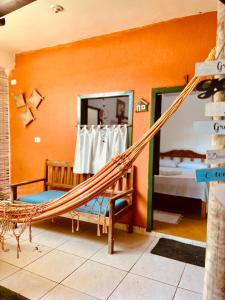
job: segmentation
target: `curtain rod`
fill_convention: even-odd
[[[97,124],[99,125],[92,125],[80,124],[76,124],[75,127],[79,127],[78,126],[82,127],[86,126],[87,127],[93,127],[91,126],[96,127],[104,127],[109,126],[107,127],[117,126],[121,126],[132,127],[132,125],[125,124],[121,124],[107,125]]]

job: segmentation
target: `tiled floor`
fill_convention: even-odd
[[[116,253],[112,255],[107,255],[107,236],[97,237],[95,225],[82,223],[80,231],[72,234],[70,220],[59,218],[53,222],[48,221],[37,224],[33,230],[33,244],[29,243],[27,233],[22,237],[20,258],[16,259],[16,251],[15,240],[11,237],[7,238],[7,247],[11,250],[4,252],[0,251],[0,284],[21,294],[31,299],[56,300],[90,300],[99,299],[122,300],[173,300],[201,300],[202,296],[204,269],[202,268],[154,255],[150,253],[151,248],[157,243],[158,238],[154,233],[150,235],[128,234],[117,229],[115,237],[115,247]]]

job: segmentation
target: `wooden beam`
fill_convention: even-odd
[[[212,117],[221,116],[225,116],[225,102],[208,102],[210,103],[206,103],[205,110],[205,116],[211,116],[209,117],[214,116]]]
[[[206,152],[206,156],[208,164],[223,164],[221,163],[225,164],[225,149],[215,149],[213,150],[207,150]]]
[[[2,17],[16,10],[33,2],[37,0],[12,0],[10,1],[0,1],[0,17]]]
[[[225,299],[225,223],[225,203],[220,202],[218,198],[218,187],[223,183],[215,182],[210,183],[210,188],[208,208],[207,239],[207,241],[205,272],[203,300],[214,300]],[[217,59],[225,59],[225,51],[224,47],[225,35],[225,6],[221,1],[217,1],[217,5],[218,9],[217,14],[217,31],[216,54]],[[225,148],[225,136],[221,135],[215,135],[212,139],[213,148],[218,150]],[[225,102],[225,93],[221,91],[215,94],[213,98],[214,102]],[[225,168],[225,163],[216,165],[215,167]],[[225,78],[225,75],[218,75],[215,77],[220,79]],[[222,118],[224,117],[214,117],[214,121]]]

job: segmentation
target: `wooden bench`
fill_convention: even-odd
[[[73,174],[73,165],[71,162],[51,160],[45,160],[45,166],[44,177],[39,179],[17,183],[11,185],[12,196],[14,200],[31,203],[40,203],[60,197],[63,193],[91,177],[91,174]],[[96,209],[94,210],[87,211],[87,205],[83,205],[74,211],[79,214],[79,220],[98,224],[98,226],[106,226],[108,230],[108,253],[112,254],[114,246],[114,225],[116,221],[126,214],[128,214],[128,232],[131,233],[133,229],[132,207],[133,201],[133,180],[134,170],[132,167],[114,186],[100,194],[101,200],[101,204],[105,207],[104,216],[101,211],[101,215],[99,218],[99,214],[96,214]],[[39,182],[43,181],[43,191],[32,195],[17,197],[18,187]],[[62,215],[64,217],[71,218],[74,214],[73,212]]]

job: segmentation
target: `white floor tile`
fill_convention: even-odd
[[[57,217],[57,219],[56,217],[52,223],[52,220],[50,219],[36,223],[33,223],[32,226],[32,238],[43,232],[48,232],[57,233],[59,228],[63,227],[64,221],[63,223],[63,218]],[[29,233],[28,226],[22,235],[21,234],[21,239],[26,240],[30,239],[29,238]]]
[[[68,240],[69,240],[70,237],[67,235],[62,233],[54,232],[49,232],[44,231],[46,232],[41,233],[36,236],[33,237],[33,242],[50,247],[55,248],[59,246]]]
[[[174,300],[202,300],[202,295],[197,293],[196,293],[186,290],[179,288],[178,288],[174,298]]]
[[[51,289],[57,284],[49,280],[36,275],[24,270],[21,270],[10,276],[1,282],[1,285],[14,291],[30,299],[34,300],[38,299]]]
[[[6,243],[10,251],[4,252],[0,250],[0,276],[1,284],[31,299],[38,299],[44,295],[43,300],[68,300],[72,299],[85,300],[103,299],[118,300],[173,300],[200,300],[202,296],[204,269],[166,258],[151,254],[150,251],[160,238],[153,235],[130,234],[120,230],[115,231],[115,254],[108,256],[107,247],[107,235],[96,237],[96,226],[84,223],[81,231],[71,234],[71,222],[58,217],[55,222],[45,221],[34,227],[33,241],[38,242],[30,244],[28,240],[28,230],[21,241],[21,248],[20,259],[16,258],[16,245],[15,238],[7,238]],[[63,284],[56,286],[56,282],[61,282],[63,280]],[[180,281],[179,287],[174,295],[177,285]],[[21,270],[17,267],[25,267],[26,270]],[[85,262],[87,258],[92,259]],[[131,269],[131,274],[127,272]]]
[[[136,249],[131,249],[127,247],[123,247],[116,245],[115,244],[114,249],[115,253],[111,255],[112,254],[108,254],[108,246],[106,246],[99,251],[92,257],[91,256],[91,260],[111,266],[125,271],[129,271],[143,253],[143,251]]]
[[[94,239],[87,238],[83,237],[78,237],[74,236],[68,241],[63,244],[57,248],[57,249],[76,255],[86,258],[88,258],[95,254],[99,249],[103,248],[105,244],[103,240],[101,240],[101,238],[97,237]]]
[[[32,227],[32,239],[36,236],[44,231],[44,229],[36,227]],[[29,230],[27,227],[26,229],[22,235],[21,234],[21,239],[24,240],[29,240]]]
[[[186,266],[180,282],[179,287],[192,291],[200,293],[202,293],[203,289],[204,273],[204,268],[188,264]]]
[[[90,295],[101,299],[105,299],[109,296],[126,274],[126,272],[107,266],[91,261],[88,261],[85,263],[66,279],[62,283],[62,284],[80,291]]]
[[[56,287],[42,298],[40,299],[43,300],[94,300],[97,299],[90,296],[80,292],[64,286],[63,285],[59,285]]]
[[[37,244],[33,243],[30,243],[26,241],[21,241],[20,245],[21,247],[21,251],[19,254],[19,260],[17,257],[17,248],[15,239],[11,239],[7,240],[7,247],[8,251],[0,251],[0,260],[2,260],[11,264],[22,268],[23,267],[31,263],[45,254],[52,250],[53,249],[42,245],[41,246]]]
[[[153,248],[155,247],[159,240],[159,237],[155,237],[153,241],[152,242],[151,244],[150,242],[149,248],[148,246],[145,250],[146,253],[150,253]]]
[[[121,231],[116,231],[115,234],[115,245],[117,245],[122,248],[122,247],[125,249],[129,248],[130,249],[143,250],[143,251],[154,241],[155,237],[150,235],[137,234],[137,233],[128,234],[127,232]]]
[[[97,236],[97,226],[98,225],[85,222],[80,221],[79,231],[74,231],[76,232],[72,233],[72,223],[71,219],[66,219],[66,222],[63,223],[63,226],[57,227],[58,232],[62,232],[70,235],[74,237],[74,236],[77,237],[87,235],[95,237]],[[75,225],[76,227],[76,222]]]
[[[24,268],[27,270],[31,272],[47,278],[54,281],[59,282],[66,278],[69,275],[79,267],[85,260],[85,259],[80,257],[57,250],[54,250],[39,259],[26,267]]]
[[[172,300],[175,292],[176,288],[162,283],[129,273],[109,298],[109,300]]]
[[[163,257],[156,255],[151,254],[149,253],[145,253],[135,265],[131,270],[131,274],[132,273],[143,276],[163,282],[169,284],[176,286],[177,286],[181,277],[185,264],[181,262]]]
[[[28,226],[22,234],[20,238],[22,240],[29,240],[29,231]],[[32,228],[32,237],[33,237],[41,233],[41,231],[42,233],[44,229],[33,227]],[[10,232],[6,234],[6,238],[15,238],[13,232]],[[19,227],[19,224],[18,225]]]
[[[32,228],[37,228],[49,231],[50,229],[50,231],[55,227],[64,227],[66,223],[67,220],[64,218],[60,217],[56,217],[52,219],[43,220],[45,221],[36,222],[32,224]]]
[[[0,280],[4,279],[5,278],[19,270],[20,269],[12,265],[2,261],[0,261]]]

